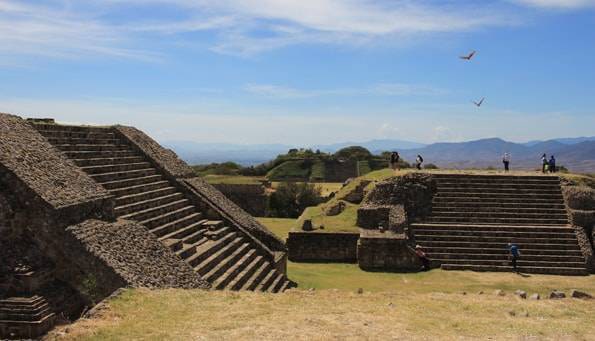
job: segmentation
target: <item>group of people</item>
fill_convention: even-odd
[[[391,154],[390,159],[390,165],[391,169],[393,169],[397,171],[400,170],[400,164],[399,166],[400,157],[399,153],[395,151],[394,150]],[[422,156],[418,154],[416,158],[416,167],[419,171],[420,170],[422,169],[422,165],[424,161]]]
[[[542,164],[542,172],[545,173],[549,172],[551,173],[555,173],[557,169],[556,168],[556,160],[553,154],[549,159],[548,159],[546,154],[544,153],[541,158]],[[504,171],[507,172],[510,170],[511,154],[507,152],[505,152],[503,156],[502,160],[504,167]]]

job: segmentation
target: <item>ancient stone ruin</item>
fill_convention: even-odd
[[[33,338],[45,333],[57,319],[70,320],[79,317],[82,311],[96,304],[121,287],[178,288],[204,288],[280,292],[294,285],[286,276],[286,248],[284,243],[214,188],[195,176],[189,166],[175,155],[135,128],[122,126],[72,126],[56,124],[51,120],[26,120],[14,115],[0,114],[0,260],[0,338]]]
[[[415,173],[381,183],[367,196],[358,212],[358,225],[362,228],[358,245],[358,262],[363,269],[403,271],[419,268],[411,246],[420,244],[435,265],[447,270],[511,271],[506,244],[512,242],[520,246],[522,256],[518,263],[520,272],[565,275],[586,275],[593,270],[593,248],[588,236],[592,231],[594,219],[595,199],[590,189],[565,187],[563,196],[560,177],[554,176],[475,175],[467,174],[419,174]]]

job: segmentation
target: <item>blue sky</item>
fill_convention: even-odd
[[[406,139],[421,142],[458,141],[498,136],[512,141],[595,135],[595,0],[418,1],[292,0],[169,0],[58,0],[32,1],[0,0],[0,112],[9,112],[28,117],[53,117],[62,122],[107,124],[120,123],[140,127],[159,140],[191,140],[201,142],[314,144],[382,138]],[[477,49],[476,57],[468,63],[457,57]],[[470,101],[486,97],[483,107],[476,108]]]

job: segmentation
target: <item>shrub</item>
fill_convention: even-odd
[[[360,146],[351,146],[339,150],[333,155],[337,158],[351,159],[358,160],[367,160],[372,158],[373,156],[371,152],[365,148]]]
[[[438,169],[440,168],[436,165],[432,163],[429,163],[425,165],[424,168],[427,169]]]
[[[311,206],[315,206],[323,201],[319,187],[308,183],[297,183],[290,182],[286,183],[281,183],[275,192],[270,196],[269,205],[269,215],[275,217],[298,218],[305,208]]]

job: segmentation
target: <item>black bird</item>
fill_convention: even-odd
[[[475,49],[474,51],[472,51],[469,55],[465,56],[461,56],[458,58],[470,61],[474,56],[476,53]]]
[[[477,106],[477,107],[481,107],[482,103],[483,103],[485,98],[483,98],[478,102],[473,101],[471,102]]]

